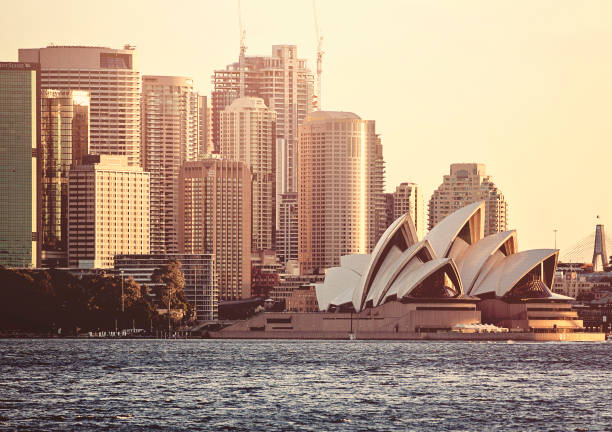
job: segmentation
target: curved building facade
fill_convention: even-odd
[[[374,121],[364,120],[352,113],[317,111],[309,115],[306,122],[301,126],[299,135],[298,224],[299,228],[298,257],[302,274],[322,273],[326,268],[337,266],[342,255],[367,253],[373,249],[385,225],[384,171],[381,140],[376,133]]]

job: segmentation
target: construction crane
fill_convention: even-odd
[[[317,110],[321,110],[322,106],[321,84],[322,70],[322,60],[324,52],[323,53],[322,46],[323,38],[320,34],[320,31],[318,23],[318,17],[316,5],[316,0],[312,0],[315,29],[317,41],[317,95],[316,93],[317,101]]]
[[[247,49],[246,42],[246,32],[244,28],[243,23],[241,9],[241,2],[242,1],[238,0],[238,16],[239,20],[240,40],[240,50],[239,63],[240,85],[240,90],[239,97],[245,97],[245,78],[244,74],[246,49]]]

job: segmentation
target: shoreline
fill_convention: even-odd
[[[172,337],[139,336],[111,337],[67,336],[22,334],[14,335],[0,334],[0,339],[9,340],[47,340],[51,339],[62,340],[298,340],[321,341],[344,340],[367,341],[411,341],[454,342],[458,341],[475,342],[504,342],[508,343],[519,342],[606,342],[606,335],[602,333],[579,332],[573,333],[534,333],[524,332],[502,333],[469,333],[449,332],[427,333],[390,333],[384,332],[368,333],[362,332],[351,335],[341,332],[316,333],[312,332],[228,332],[218,331],[216,332],[205,332],[201,335],[195,335]]]
[[[208,337],[212,339],[252,339],[271,340],[275,339],[308,340],[381,340],[432,341],[511,342],[518,341],[547,342],[607,342],[605,333],[577,332],[573,333],[540,333],[526,332],[482,333],[441,332],[433,333],[402,333],[380,332],[356,332],[352,336],[344,332],[307,332],[289,331],[285,332],[279,331],[254,332],[244,331],[220,331],[216,332],[208,332]]]

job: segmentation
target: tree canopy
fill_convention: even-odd
[[[190,320],[193,315],[193,309],[191,303],[189,303],[184,293],[185,279],[183,272],[181,270],[181,263],[177,260],[171,260],[168,264],[154,270],[151,279],[153,285],[152,290],[155,296],[155,301],[159,309],[164,309],[180,312],[184,320]]]
[[[0,331],[13,330],[39,332],[53,332],[61,327],[63,334],[73,334],[79,331],[100,330],[114,330],[116,319],[119,328],[137,327],[147,329],[158,321],[154,303],[148,294],[146,285],[141,286],[131,278],[123,278],[123,302],[124,310],[122,312],[121,277],[105,274],[92,274],[78,278],[65,271],[53,269],[43,270],[8,269],[0,266]],[[167,281],[169,288],[161,289],[162,300],[167,297],[168,291],[172,293],[172,307],[190,311],[191,307],[186,300],[183,292],[184,277],[180,269],[180,264],[172,263],[157,272],[161,281]]]

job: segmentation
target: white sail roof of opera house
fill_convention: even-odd
[[[568,299],[550,292],[555,272],[558,250],[540,249],[518,252],[516,231],[500,232],[483,238],[485,211],[485,202],[476,202],[460,209],[445,218],[432,229],[422,241],[418,240],[412,219],[407,212],[391,224],[380,238],[371,254],[342,256],[340,260],[340,266],[327,269],[324,282],[315,286],[320,310],[351,308],[358,312],[366,308],[375,307],[392,300],[400,301],[411,297],[424,298],[428,296],[432,298],[492,295],[501,298],[512,292],[518,292],[517,283],[523,288],[537,287],[539,298]]]
[[[394,221],[386,230],[382,235],[371,254],[369,262],[362,276],[361,284],[356,287],[353,293],[352,300],[355,310],[360,311],[363,305],[375,279],[381,271],[384,272],[391,266],[395,265],[401,253],[418,241],[415,226],[409,213],[405,213]]]
[[[316,285],[316,294],[319,308],[326,311],[330,305],[338,306],[337,302],[337,298],[348,292],[349,298],[351,298],[355,286],[360,283],[361,275],[350,268],[340,267],[335,267],[327,269],[325,277],[325,283]]]
[[[496,253],[505,256],[515,253],[517,250],[517,238],[516,231],[512,230],[497,233],[486,237],[472,245],[470,245],[460,254],[454,258],[460,273],[463,285],[465,291],[471,294],[472,287],[477,278],[481,273],[487,261]]]
[[[486,274],[480,277],[475,283],[471,291],[471,295],[476,295],[494,292],[497,297],[502,297],[512,289],[520,280],[524,276],[538,266],[542,267],[540,270],[542,276],[542,280],[548,288],[552,286],[556,266],[558,250],[552,249],[535,249],[513,254],[506,257],[497,265]]]
[[[425,262],[432,260],[435,256],[429,242],[425,240],[411,246],[403,252],[399,252],[397,259],[393,265],[386,265],[385,271],[379,271],[374,280],[366,301],[373,301],[373,304],[379,304],[381,300],[395,283],[399,280],[403,280],[404,275],[409,275],[413,273],[414,268],[418,267]]]
[[[447,256],[453,242],[459,235],[463,229],[467,227],[470,231],[469,243],[474,243],[483,237],[484,227],[485,202],[481,201],[466,206],[456,211],[445,218],[432,228],[432,229],[425,237],[431,244],[437,256],[443,257]]]
[[[402,298],[412,294],[415,289],[419,287],[424,280],[435,272],[445,267],[449,267],[449,277],[454,280],[455,288],[458,295],[462,292],[460,279],[456,267],[451,258],[437,258],[420,265],[415,271],[408,273],[408,276],[402,285],[398,284],[396,288],[390,290],[388,297],[394,295],[398,298]]]
[[[365,272],[367,268],[370,261],[370,254],[352,254],[350,255],[345,255],[341,257],[340,262],[341,267],[350,269],[361,275]]]

